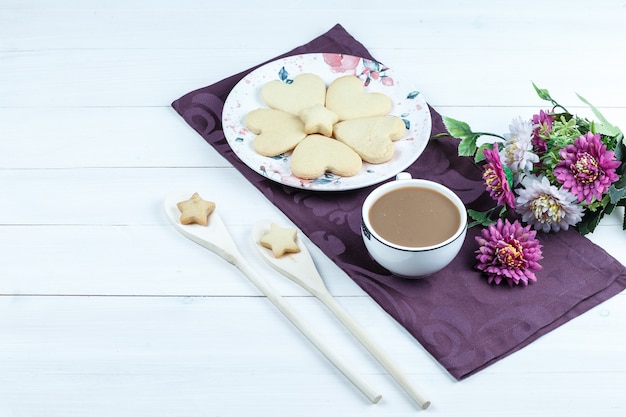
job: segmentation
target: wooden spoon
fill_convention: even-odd
[[[325,341],[280,295],[276,290],[272,287],[252,268],[241,254],[219,215],[219,206],[209,217],[208,225],[204,226],[196,224],[184,225],[179,222],[180,212],[177,206],[178,202],[189,199],[193,193],[183,193],[177,192],[167,196],[164,203],[167,216],[172,225],[182,234],[186,237],[217,254],[242,271],[252,282],[338,369],[374,403],[379,402],[382,396],[375,390],[341,357],[334,352]]]
[[[272,251],[264,247],[259,243],[262,237],[270,231],[272,222],[268,220],[263,220],[256,223],[253,228],[252,236],[255,244],[264,259],[274,268],[304,288],[321,301],[350,331],[379,362],[419,406],[423,409],[427,409],[430,405],[430,401],[424,398],[413,386],[405,374],[378,345],[374,343],[364,330],[341,306],[330,293],[324,283],[306,247],[301,239],[296,239],[300,252],[286,254],[277,258],[273,255]]]

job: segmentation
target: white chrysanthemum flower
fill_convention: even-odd
[[[545,232],[565,230],[581,221],[585,209],[578,205],[576,196],[563,188],[558,188],[550,183],[546,177],[526,176],[522,184],[524,186],[518,189],[518,196],[516,202],[516,210],[522,217],[522,221],[533,226],[537,230],[541,230]]]
[[[522,118],[521,116],[516,117],[518,118],[514,118],[509,126],[510,136],[516,136],[525,140],[527,137],[529,140],[533,137],[534,127],[532,120]]]
[[[500,153],[501,161],[516,175],[516,182],[522,181],[519,174],[526,172],[530,172],[534,164],[539,162],[539,157],[533,151],[532,139],[533,131],[533,125],[531,120],[526,120],[519,117],[514,119],[509,127],[511,133],[506,136],[506,140],[504,148]]]

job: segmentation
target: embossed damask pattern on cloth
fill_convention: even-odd
[[[466,378],[525,346],[550,331],[622,291],[626,286],[626,268],[600,248],[574,231],[538,236],[544,248],[543,270],[538,273],[538,282],[525,287],[492,286],[474,267],[476,245],[473,240],[480,229],[470,229],[460,254],[448,267],[424,280],[409,280],[395,277],[369,258],[360,236],[360,208],[365,198],[374,186],[352,191],[318,192],[286,187],[257,174],[240,161],[228,145],[221,128],[221,115],[224,102],[234,85],[254,68],[186,94],[171,104],[184,120],[280,209],[331,259],[341,268],[386,311],[412,334],[437,361],[456,379]],[[431,139],[423,154],[407,170],[415,178],[426,178],[446,185],[455,191],[469,208],[481,210],[492,204],[483,184],[480,169],[471,159],[457,157],[456,139],[446,137],[439,139]],[[323,35],[283,55],[287,56],[304,53],[342,53],[373,59],[367,49],[341,27],[337,25]],[[432,107],[433,135],[446,132],[441,117]]]

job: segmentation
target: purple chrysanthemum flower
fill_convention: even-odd
[[[607,149],[600,139],[600,135],[589,132],[575,140],[574,144],[568,145],[559,152],[562,160],[557,163],[554,171],[557,181],[577,197],[578,202],[592,203],[594,199],[601,200],[613,182],[617,181],[619,177],[614,170],[620,166],[620,161],[616,160],[614,152]]]
[[[536,237],[536,231],[532,230],[530,226],[523,227],[517,220],[511,223],[507,220],[498,219],[497,223],[491,225],[483,229],[475,239],[479,246],[476,257],[478,261],[476,268],[487,274],[488,284],[494,282],[499,285],[504,279],[511,286],[521,284],[526,285],[530,282],[536,282],[537,278],[534,272],[543,269],[539,262],[542,258],[541,246]]]
[[[560,189],[550,183],[548,179],[544,176],[540,178],[530,176],[525,178],[522,184],[524,186],[517,190],[518,194],[516,211],[522,215],[522,221],[533,226],[537,230],[541,230],[545,232],[565,230],[581,221],[584,212],[584,208],[578,205],[576,196],[562,188]]]
[[[533,116],[533,123],[534,129],[532,138],[532,142],[534,149],[537,154],[542,155],[547,151],[547,139],[550,134],[554,120],[554,116],[551,114],[540,110],[539,114]]]
[[[502,164],[498,151],[498,146],[496,143],[493,149],[485,149],[483,152],[486,162],[483,172],[483,177],[486,187],[489,192],[491,197],[500,205],[504,205],[513,208],[515,207],[515,198]]]

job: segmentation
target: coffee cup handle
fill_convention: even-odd
[[[410,173],[406,172],[401,172],[396,175],[396,180],[403,180],[412,179],[412,177]]]

